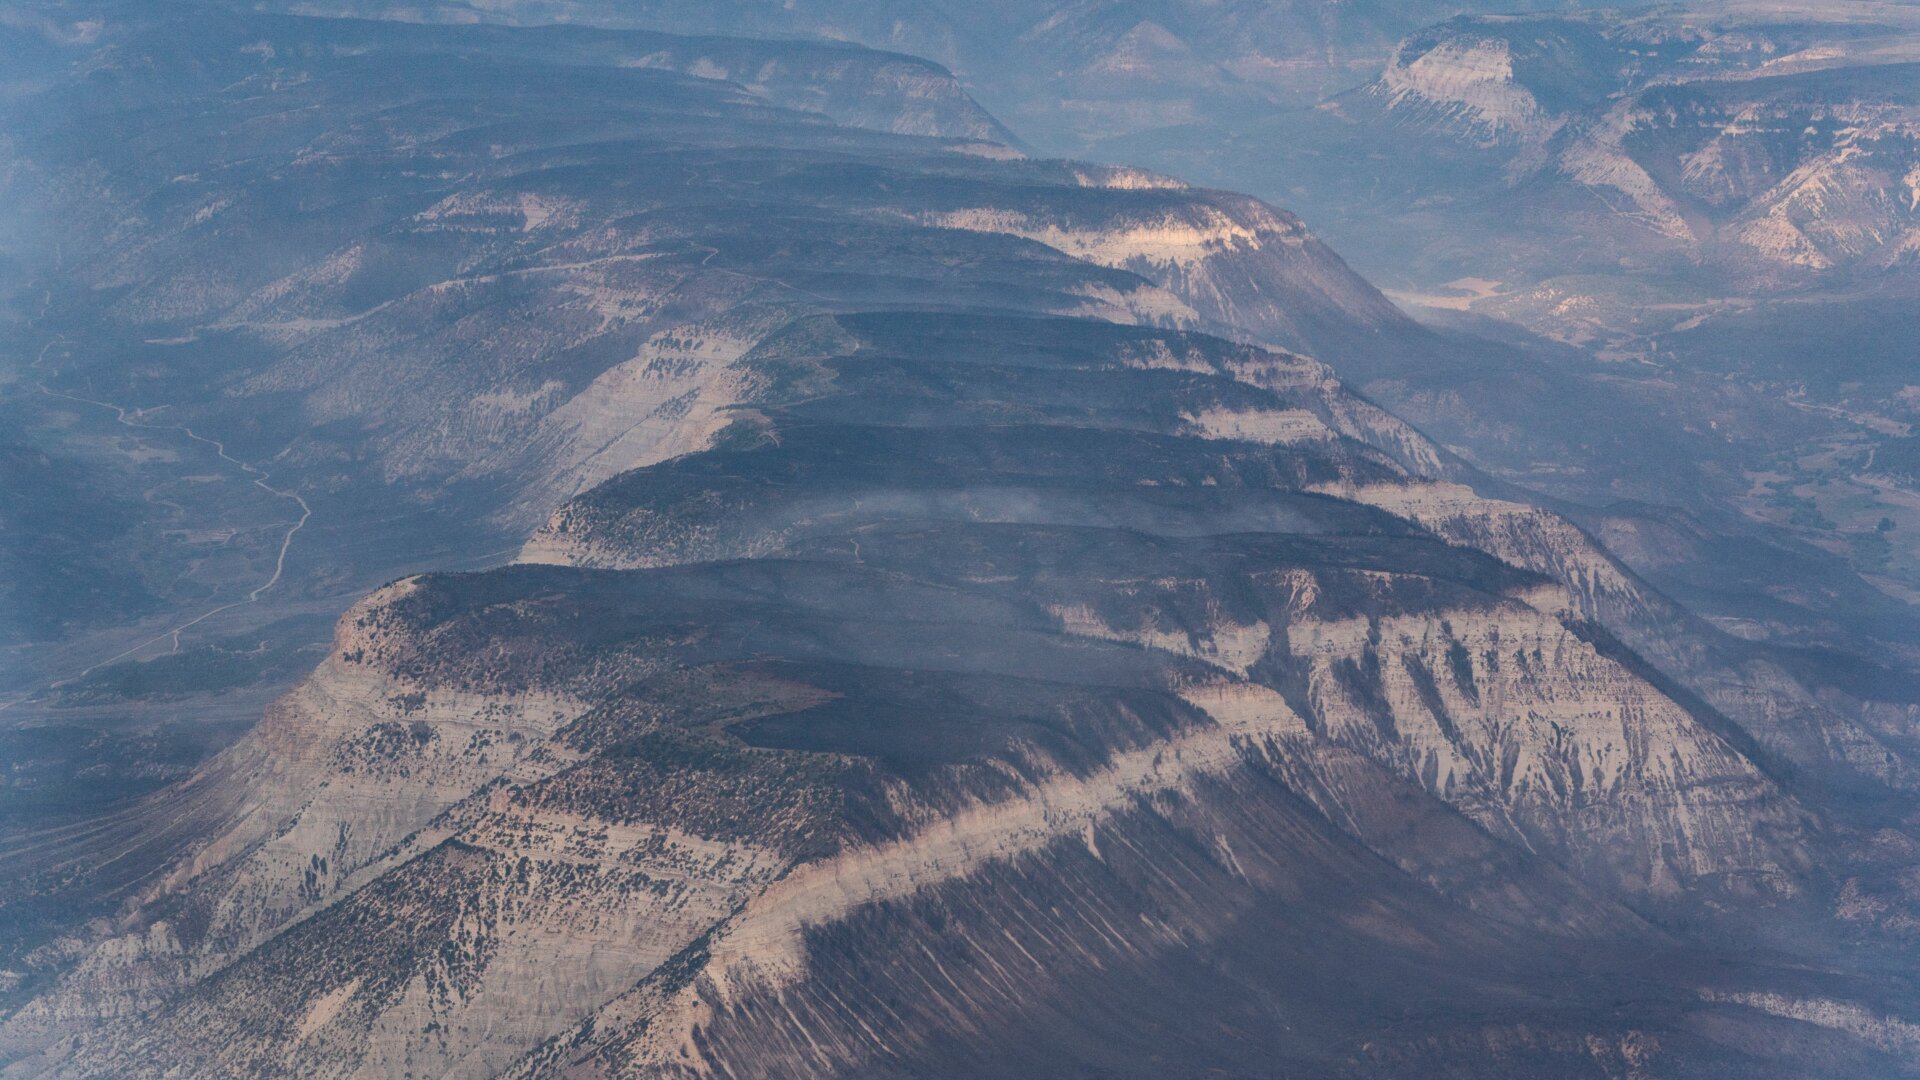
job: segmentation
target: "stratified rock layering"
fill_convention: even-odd
[[[1015,1062],[1157,1076],[1270,1062],[1383,1076],[1423,1051],[1506,1075],[1610,1066],[1637,1054],[1685,1064],[1732,1052],[1699,1042],[1695,1014],[1732,1010],[1651,969],[1602,965],[1595,990],[1640,981],[1634,1007],[1579,1016],[1540,1008],[1560,958],[1660,937],[1620,902],[1660,907],[1714,895],[1790,904],[1808,867],[1806,816],[1751,760],[1593,640],[1572,588],[1425,532],[1417,516],[1323,493],[1400,491],[1425,506],[1417,437],[1358,407],[1310,360],[1187,334],[1056,319],[899,312],[804,319],[777,333],[715,447],[620,476],[563,507],[511,569],[403,580],[348,613],[329,662],[210,770],[236,791],[226,816],[7,1030],[57,1076],[188,1067],[197,1075],[777,1075],[1008,1069]],[[1181,1032],[1203,1012],[1223,1027]]]
[[[1624,20],[1609,14],[1462,18],[1440,24],[1404,39],[1380,77],[1361,92],[1394,126],[1455,139],[1503,155],[1514,213],[1536,217],[1552,205],[1583,225],[1590,220],[1619,250],[1657,251],[1717,264],[1748,284],[1815,279],[1829,271],[1877,272],[1910,266],[1920,245],[1920,203],[1914,197],[1920,136],[1912,15],[1893,6],[1870,12],[1738,6],[1705,14],[1664,9]],[[1579,210],[1582,190],[1602,208]]]
[[[215,430],[285,432],[271,448],[282,477],[331,502],[365,490],[394,489],[401,505],[470,504],[472,516],[523,534],[563,499],[629,469],[703,447],[747,389],[734,365],[776,328],[802,314],[938,302],[1243,334],[1307,352],[1370,340],[1413,324],[1288,214],[1247,198],[1116,167],[1026,159],[945,73],[921,60],[847,46],[564,29],[447,28],[205,12],[194,18],[115,8],[72,61],[102,77],[53,84],[41,112],[102,118],[78,131],[23,134],[10,187],[39,220],[63,222],[64,272],[95,306],[77,330],[109,337],[109,347],[73,350],[80,365],[134,342],[152,361],[87,371]],[[159,95],[184,104],[160,117],[126,108]],[[209,348],[222,357],[220,370],[203,373]]]
[[[517,566],[394,581],[346,612],[325,663],[193,779],[124,814],[22,852],[39,881],[92,883],[105,906],[7,975],[0,1042],[18,1075],[252,1077],[802,1075],[1893,1076],[1911,1011],[1901,984],[1724,947],[1745,918],[1778,920],[1772,941],[1832,943],[1824,904],[1896,925],[1913,857],[1894,839],[1835,855],[1820,793],[1777,762],[1899,765],[1878,732],[1817,726],[1797,684],[1729,670],[1689,622],[1566,521],[1487,482],[1308,357],[1198,333],[1229,328],[1271,343],[1362,342],[1402,318],[1283,212],[1135,171],[1022,159],[930,65],[838,47],[314,23],[229,14],[202,35],[108,36],[83,102],[154,89],[141,61],[188,49],[185,120],[97,152],[117,165],[101,205],[140,208],[159,241],[96,212],[80,280],[111,297],[109,324],[157,349],[231,348],[244,359],[199,388],[201,415],[263,411],[297,432],[284,468],[315,489],[473,490],[474,514],[529,527]],[[79,207],[94,157],[33,165]],[[272,236],[271,258],[232,259],[244,238]],[[285,205],[312,212],[284,238]]]

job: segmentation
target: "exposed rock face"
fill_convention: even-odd
[[[119,393],[166,396],[175,413],[227,431],[267,414],[293,442],[260,447],[321,492],[372,484],[430,503],[455,490],[507,529],[535,523],[559,500],[622,471],[699,447],[745,390],[732,366],[774,328],[807,311],[860,309],[954,287],[948,261],[963,256],[975,267],[955,301],[1166,326],[1233,327],[1275,343],[1314,351],[1411,324],[1290,216],[1243,196],[1187,190],[1165,177],[1109,166],[1000,160],[1006,137],[936,67],[848,46],[555,29],[534,33],[218,15],[192,29],[150,14],[114,21],[82,55],[117,79],[112,88],[59,86],[48,110],[111,110],[123,95],[168,92],[200,103],[159,130],[24,147],[20,187],[42,217],[71,219],[74,276],[114,296],[94,335],[133,336],[172,359],[216,341],[239,357],[217,380],[146,380]],[[199,65],[167,89],[140,81],[184,49]],[[274,216],[288,199],[317,207],[301,230],[286,231]],[[214,125],[244,122],[255,138],[239,155]],[[84,183],[96,160],[112,161],[113,186],[105,193]],[[419,166],[396,175],[390,161],[403,152]]]
[[[1917,225],[1908,182],[1917,151],[1913,71],[1901,59],[1916,28],[1904,13],[1889,10],[1871,27],[1816,12],[1741,12],[1703,19],[1660,13],[1624,20],[1558,15],[1516,19],[1468,18],[1445,23],[1404,40],[1381,77],[1365,90],[1394,121],[1505,151],[1515,206],[1576,205],[1556,184],[1572,183],[1603,194],[1619,222],[1652,233],[1689,261],[1707,260],[1759,280],[1836,270],[1881,271],[1908,260]],[[1608,239],[1620,251],[1637,250],[1630,237]]]
[[[1785,949],[1830,943],[1834,889],[1869,949],[1896,940],[1913,852],[1855,844],[1779,767],[1754,733],[1695,698],[1619,638],[1688,676],[1726,672],[1673,609],[1560,516],[1475,490],[1485,480],[1306,357],[1192,331],[1231,321],[1266,339],[1378,330],[1392,310],[1280,211],[1131,171],[983,155],[971,130],[940,142],[820,118],[861,107],[837,88],[839,54],[765,67],[755,46],[601,38],[417,33],[426,82],[381,83],[344,48],[374,31],[272,21],[273,80],[221,50],[254,37],[244,18],[192,83],[211,129],[257,124],[263,163],[173,149],[296,201],[409,169],[377,198],[340,202],[271,261],[226,267],[192,227],[150,246],[99,237],[97,272],[127,327],[176,326],[257,350],[206,411],[274,401],[302,422],[290,465],[312,470],[349,445],[384,482],[492,485],[486,512],[522,519],[567,496],[507,568],[406,577],[346,613],[325,662],[238,744],[132,813],[20,853],[34,872],[93,879],[118,908],[32,953],[0,1016],[0,1045],[19,1076],[1220,1075],[1892,1075],[1911,1072],[1907,983],[1724,944],[1759,921]],[[151,204],[156,219],[263,231],[268,215],[202,190]],[[1101,61],[1118,73],[1180,46],[1178,36],[1135,25]],[[855,56],[954,112],[925,67]],[[768,95],[805,100],[818,79],[828,105],[776,114]],[[1783,672],[1754,711],[1799,689]]]
[[[1526,87],[1516,81],[1512,43],[1502,38],[1474,38],[1463,36],[1449,38],[1430,45],[1420,41],[1403,43],[1391,59],[1374,88],[1392,111],[1427,110],[1436,124],[1455,124],[1491,144],[1505,141],[1518,142],[1543,139],[1557,127],[1555,120]]]
[[[1146,7],[1109,0],[1063,6],[1043,0],[992,0],[961,10],[926,4],[906,11],[861,0],[815,0],[777,5],[734,2],[695,5],[669,0],[617,3],[606,0],[507,0],[482,7],[424,0],[405,9],[408,17],[463,22],[479,18],[524,24],[552,22],[851,41],[935,58],[963,73],[1002,115],[1017,115],[1019,129],[1084,140],[1153,123],[1179,122],[1227,101],[1244,106],[1311,93],[1315,87],[1375,72],[1398,38],[1430,22],[1470,10],[1497,10],[1485,4],[1347,2],[1333,8],[1295,1],[1228,8],[1202,0],[1162,0]],[[301,0],[283,6],[298,11],[392,17],[392,9],[360,0]],[[1567,6],[1521,1],[1498,11]],[[1051,111],[1037,98],[1050,93]]]
[[[615,478],[558,514],[528,555],[572,564],[407,580],[346,617],[331,661],[230,757],[287,761],[288,796],[189,852],[7,1032],[56,1075],[187,1062],[201,1075],[810,1073],[986,1067],[1056,1031],[1040,1060],[1130,1072],[1114,1020],[1197,988],[1194,956],[1228,956],[1252,939],[1291,943],[1229,977],[1264,1004],[1241,1016],[1250,1034],[1193,1047],[1198,1069],[1282,1054],[1333,1055],[1360,1073],[1384,1072],[1413,1042],[1301,1044],[1265,1037],[1396,970],[1413,986],[1488,1007],[1533,984],[1497,973],[1506,955],[1650,933],[1617,899],[1678,905],[1708,889],[1790,902],[1809,860],[1803,812],[1738,749],[1582,634],[1566,587],[1429,535],[1407,520],[1314,489],[1366,492],[1423,483],[1407,464],[1340,430],[1339,389],[1314,362],[1190,335],[1075,321],[909,313],[802,320],[764,342],[744,411],[715,447]],[[1564,1066],[1658,1029],[1674,1062],[1694,1060],[1673,1004],[1492,1053],[1447,1009],[1411,1037],[1515,1075]],[[71,1043],[47,1037],[139,1002],[158,1004],[147,1018]],[[1325,980],[1310,998],[1285,988],[1301,969]],[[176,911],[210,912],[186,935]],[[1362,954],[1383,968],[1335,974]]]
[[[372,595],[343,619],[331,660],[273,707],[246,739],[214,760],[167,804],[190,819],[190,831],[169,820],[136,826],[132,842],[156,849],[147,855],[168,860],[155,879],[142,882],[142,896],[166,895],[188,882],[196,883],[190,901],[162,904],[165,913],[143,929],[139,947],[97,951],[72,974],[69,994],[33,1003],[9,1020],[18,1029],[56,1030],[75,1021],[96,1019],[103,1002],[114,1013],[163,1001],[170,989],[216,970],[332,897],[342,885],[450,805],[511,768],[525,751],[585,709],[577,700],[550,691],[524,695],[441,692],[380,664],[379,612],[413,587],[404,582]]]
[[[1165,288],[1191,307],[1202,326],[1251,336],[1272,345],[1311,352],[1360,350],[1368,339],[1417,331],[1406,317],[1311,234],[1297,218],[1251,198],[1225,193],[1129,187],[1126,194],[1028,209],[1018,197],[982,206],[924,211],[919,219],[939,226],[1022,236],[1092,263],[1131,271]]]

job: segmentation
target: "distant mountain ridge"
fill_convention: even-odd
[[[1737,272],[1760,276],[1901,266],[1920,242],[1911,174],[1920,164],[1914,94],[1916,70],[1879,39],[1895,27],[1734,20],[1717,28],[1668,11],[1633,19],[1548,17],[1457,19],[1402,42],[1381,78],[1361,92],[1377,100],[1389,121],[1455,134],[1471,143],[1508,147],[1507,182],[1520,190],[1515,200],[1541,218],[1570,201],[1548,195],[1557,182],[1610,192],[1615,212],[1690,258],[1724,263]]]

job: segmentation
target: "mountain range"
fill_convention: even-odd
[[[1490,17],[1384,7],[1002,4],[975,18],[932,5],[252,7],[31,5],[1,19],[0,280],[10,298],[0,410],[7,434],[5,736],[13,764],[0,807],[0,1066],[10,1076],[1908,1076],[1920,1044],[1917,622],[1892,586],[1729,495],[1761,447],[1834,439],[1825,429],[1770,429],[1771,390],[1661,389],[1547,326],[1395,303],[1287,209],[1152,168],[1044,156],[1039,87],[1073,105],[1106,94],[1133,123],[1181,96],[1315,104],[1312,122],[1358,125],[1535,175],[1501,191],[1551,207],[1598,116],[1634,116],[1633,161],[1689,200],[1646,258],[1687,257],[1782,300],[1850,274],[1848,305],[1900,301],[1902,217],[1760,194],[1786,154],[1753,117],[1869,149],[1821,158],[1827,187],[1902,161],[1899,65],[1830,64],[1810,39],[1672,32],[1678,15]],[[1020,108],[977,96],[979,43],[1017,25]],[[1887,102],[1851,113],[1852,136],[1810,122],[1838,78]],[[1889,55],[1891,9],[1859,20],[1861,49]]]

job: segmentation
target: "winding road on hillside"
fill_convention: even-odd
[[[258,602],[261,596],[279,584],[284,577],[287,557],[296,536],[312,517],[312,507],[297,492],[272,486],[271,473],[229,454],[223,441],[200,434],[185,424],[156,424],[144,419],[171,406],[139,408],[56,390],[39,380],[35,382],[42,395],[112,411],[118,424],[143,431],[174,432],[211,448],[221,461],[239,469],[255,486],[277,498],[291,502],[299,511],[297,518],[285,524],[271,574],[241,598],[221,603],[101,660],[96,661],[73,673],[46,684],[42,689],[53,689],[80,679],[94,671],[137,654],[162,641],[171,639],[173,652],[179,652],[181,633],[221,613]],[[30,367],[37,371],[42,369],[50,351],[67,342],[58,335],[43,346]],[[42,691],[36,690],[0,704],[2,712]]]

